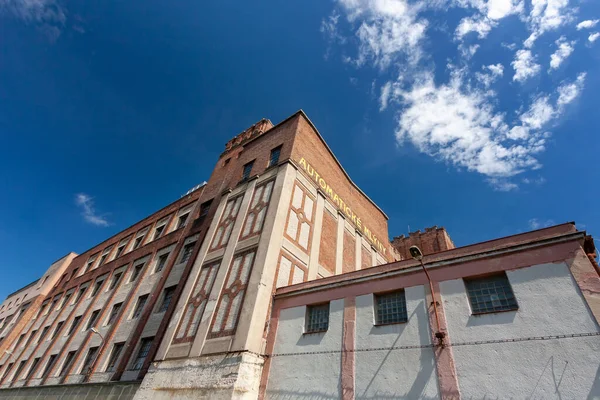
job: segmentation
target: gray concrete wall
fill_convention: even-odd
[[[114,382],[102,384],[70,385],[35,387],[26,387],[14,389],[0,389],[0,400],[32,400],[36,399],[53,400],[128,400],[132,399],[140,385],[138,382]]]

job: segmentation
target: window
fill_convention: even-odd
[[[36,369],[37,365],[39,364],[40,358],[40,357],[34,359],[26,377],[26,379],[32,378],[31,377]]]
[[[329,319],[329,303],[324,304],[316,305],[307,307],[307,317],[306,328],[305,332],[308,333],[322,332],[327,331],[328,327]]]
[[[79,315],[74,318],[70,328],[67,335],[71,335],[75,331],[79,324],[82,318],[82,315]]]
[[[124,347],[124,342],[122,343],[115,343],[108,362],[105,372],[113,372],[115,369],[116,364]]]
[[[176,230],[177,229],[183,228],[186,224],[187,219],[189,215],[189,212],[179,216]]]
[[[115,256],[115,258],[116,258],[120,257],[123,252],[125,248],[125,244],[118,246]]]
[[[375,321],[376,325],[394,324],[399,323],[407,322],[408,318],[406,305],[405,294],[404,290],[403,290],[382,294],[375,294]]]
[[[52,301],[51,308],[50,306],[50,311],[56,310],[55,309],[55,307],[58,302],[60,298],[60,295],[56,296],[55,296]]]
[[[30,342],[31,343],[35,336],[37,332],[37,330],[33,330],[30,335],[25,346],[25,347],[29,346]]]
[[[86,374],[90,373],[91,368],[96,358],[96,355],[98,351],[99,347],[91,347],[88,352],[83,365],[81,372],[82,374]]]
[[[244,165],[243,170],[242,181],[246,181],[250,176],[252,169],[254,161],[252,161]]]
[[[25,336],[25,334],[21,334],[18,339],[14,348],[16,349],[19,348],[20,343],[21,343]]]
[[[155,240],[161,237],[164,231],[165,227],[165,225],[161,225],[161,226],[156,227],[153,240],[154,239]]]
[[[188,261],[191,256],[192,252],[196,243],[195,241],[184,246],[179,263],[184,263]]]
[[[269,162],[268,167],[270,167],[274,166],[278,164],[281,150],[282,146],[279,146],[271,150]]]
[[[140,343],[140,347],[138,353],[132,366],[132,370],[139,370],[141,369],[148,354],[153,340],[153,337],[147,338],[142,339]]]
[[[14,364],[15,363],[9,363],[2,377],[2,380],[6,377],[11,370]]]
[[[129,283],[136,281],[141,273],[143,268],[144,264],[140,264],[136,266],[135,266],[130,279]]]
[[[39,338],[39,341],[43,340],[45,337],[50,327],[51,326],[47,326],[45,327],[44,327],[41,334]]]
[[[224,166],[228,165],[231,159],[229,158],[225,160],[224,161],[223,166]]]
[[[61,303],[60,308],[64,307],[64,306],[68,305],[68,302],[72,294],[72,292],[70,292],[65,295],[62,302]]]
[[[88,322],[87,327],[86,325],[86,330],[88,330],[95,326],[96,321],[98,318],[100,311],[101,310],[97,310],[93,311]]]
[[[102,255],[99,261],[98,266],[99,267],[103,265],[106,261],[112,249],[112,247],[107,248],[109,249],[104,250]]]
[[[146,233],[146,231],[144,231],[144,232],[138,235],[135,240],[133,246],[133,250],[134,250],[140,247],[145,237]]]
[[[168,256],[168,254],[164,254],[160,256],[159,257],[156,264],[155,273],[159,272],[163,270],[167,260]]]
[[[138,318],[141,314],[148,298],[148,295],[144,295],[139,297],[132,317],[133,319]]]
[[[67,374],[70,369],[75,358],[76,353],[76,349],[75,351],[70,351],[65,358],[65,360],[61,369],[59,376],[63,376]]]
[[[51,338],[51,340],[55,339],[60,332],[61,329],[64,324],[64,321],[59,321],[61,322],[58,322]]]
[[[87,289],[87,285],[86,287],[81,287],[78,292],[75,298],[74,303],[80,302],[79,301]]]
[[[170,287],[165,289],[164,292],[163,300],[157,312],[159,313],[164,312],[168,309],[176,288],[176,286],[172,286]]]
[[[74,268],[73,273],[72,271],[71,279],[77,276],[78,268]]]
[[[50,373],[53,367],[55,362],[56,362],[57,354],[54,354],[50,356],[45,368],[45,369],[42,375],[42,378],[46,378]]]
[[[98,281],[96,282],[90,297],[95,297],[99,292],[102,285],[104,281],[102,280],[103,281]]]
[[[117,285],[120,281],[122,274],[122,272],[117,272],[119,273],[115,273],[112,280],[110,285],[109,290],[113,290]]]
[[[97,255],[97,254],[93,256],[88,260],[84,273],[90,270],[93,265],[96,259]]]
[[[467,291],[473,314],[495,312],[499,311],[514,310],[518,309],[518,306],[506,274],[502,274],[488,277],[471,279],[465,279],[465,284]]]
[[[107,323],[107,325],[110,325],[115,322],[117,317],[119,313],[123,303],[118,303],[114,305],[109,316]]]
[[[28,360],[24,360],[22,361],[21,361],[17,370],[14,375],[13,380],[14,381],[18,380],[18,378],[20,375],[26,364]]]

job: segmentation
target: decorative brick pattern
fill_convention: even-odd
[[[285,232],[285,236],[300,247],[308,252],[310,248],[316,203],[313,197],[297,182],[296,183],[293,192]]]
[[[221,293],[212,323],[209,338],[219,337],[233,335],[235,332],[248,282],[253,265],[256,249],[252,249],[239,254],[234,257],[227,275],[225,286]]]
[[[218,270],[221,260],[220,260],[203,265],[198,278],[194,286],[193,293],[187,304],[175,336],[174,343],[180,343],[193,341],[197,331],[200,322]]]
[[[269,203],[274,183],[274,179],[257,185],[255,189],[241,234],[240,240],[246,239],[260,234],[261,233]]]
[[[345,273],[353,271],[356,269],[356,256],[355,237],[348,231],[344,228],[343,256],[342,273]]]
[[[282,251],[280,255],[275,281],[276,281],[276,288],[286,286],[303,282],[307,280],[308,269],[305,265],[294,257],[287,253]]]
[[[229,241],[234,224],[239,211],[243,196],[236,196],[238,197],[228,200],[226,205],[211,245],[210,250],[216,250],[225,247]]]
[[[323,221],[320,246],[319,251],[319,264],[325,269],[333,275],[335,275],[336,254],[337,240],[337,220],[333,215],[326,210],[323,211]]]
[[[363,245],[361,249],[361,269],[369,268],[372,267],[372,255],[371,248]]]

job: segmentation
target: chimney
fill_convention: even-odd
[[[455,248],[455,246],[445,229],[446,228],[434,226],[433,227],[427,228],[422,232],[419,230],[409,233],[409,236],[402,235],[398,237],[394,237],[391,243],[393,248],[398,252],[402,260],[409,259],[411,258],[409,251],[409,248],[414,245],[418,246],[425,256],[431,254]]]

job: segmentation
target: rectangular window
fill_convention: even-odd
[[[100,312],[100,310],[96,310],[94,311],[93,311],[88,321],[86,328],[86,330],[90,330],[91,328],[95,326],[97,320]]]
[[[112,246],[104,250],[101,256],[100,260],[98,264],[98,267],[102,266],[106,261],[112,249]]]
[[[375,321],[376,325],[394,324],[407,322],[408,318],[407,313],[405,294],[404,290],[403,290],[382,294],[375,294]]]
[[[102,285],[104,281],[103,280],[101,281],[97,281],[94,286],[93,290],[90,297],[95,297],[99,292]]]
[[[180,259],[179,263],[184,263],[188,261],[192,254],[196,242],[192,242],[184,246]]]
[[[71,279],[77,276],[78,268],[75,268],[72,273],[71,278]]]
[[[47,326],[45,327],[44,327],[41,334],[39,338],[39,341],[43,340],[45,338],[50,327],[51,326]]]
[[[47,378],[51,371],[56,361],[57,355],[58,354],[54,354],[50,356],[43,373],[42,376],[42,378]]]
[[[69,330],[68,333],[69,336],[73,334],[77,328],[82,318],[82,314],[78,316],[74,317],[73,321]]]
[[[144,232],[142,233],[136,237],[136,238],[133,245],[133,250],[134,250],[140,247],[145,237],[146,233],[147,232]]]
[[[165,289],[164,292],[163,300],[157,312],[159,313],[164,312],[167,310],[170,304],[176,288],[176,286],[172,286]]]
[[[245,181],[249,179],[253,166],[254,161],[252,161],[244,165],[243,170],[242,181]]]
[[[19,348],[20,343],[21,343],[25,336],[25,334],[21,334],[18,339],[14,348],[16,349]]]
[[[274,166],[278,164],[281,150],[282,146],[279,146],[271,150],[269,162],[268,167],[270,167]]]
[[[161,226],[156,227],[154,237],[153,239],[155,240],[161,237],[164,231],[165,227],[165,225],[161,225]]]
[[[325,303],[327,304],[322,304],[310,306],[307,307],[306,327],[305,332],[308,333],[323,332],[328,330],[329,318],[329,303]]]
[[[13,378],[13,381],[17,381],[26,364],[28,360],[25,360],[21,361],[15,374]]]
[[[105,372],[112,372],[115,370],[116,364],[124,347],[125,343],[123,342],[121,343],[115,343],[108,362]]]
[[[496,275],[481,278],[467,279],[464,280],[473,314],[486,313],[518,309],[518,305],[505,272],[500,275]]]
[[[133,319],[138,318],[141,314],[147,301],[148,297],[148,295],[144,295],[139,297],[132,317]]]
[[[107,322],[107,325],[110,325],[114,323],[119,313],[123,303],[118,303],[114,305],[111,311],[111,313]]]
[[[142,271],[144,264],[140,264],[135,266],[130,279],[129,283],[136,281],[140,275]]]
[[[7,366],[7,367],[2,376],[2,380],[6,377],[11,370],[14,364],[15,363],[9,363]]]
[[[59,333],[61,329],[64,324],[64,321],[59,321],[61,322],[58,322],[53,334],[51,338],[51,340],[55,339]]]
[[[98,352],[99,347],[91,347],[88,352],[83,365],[81,372],[83,374],[88,374],[96,358],[96,355]]]
[[[64,296],[60,306],[58,307],[61,308],[65,306],[68,305],[68,302],[72,294],[72,292],[70,293],[68,293]]]
[[[93,256],[87,261],[86,268],[85,267],[84,273],[91,270],[91,268],[96,260],[97,254]]]
[[[160,256],[159,257],[156,264],[155,273],[159,272],[163,270],[167,260],[168,256],[168,254],[164,254]]]
[[[29,346],[29,345],[33,340],[37,332],[37,330],[33,330],[30,335],[25,346],[25,347]]]
[[[34,359],[30,368],[27,374],[26,379],[30,379],[32,376],[36,368],[39,363],[40,359],[40,357]]]
[[[140,343],[140,347],[138,353],[132,366],[132,370],[139,370],[141,369],[148,354],[153,340],[153,337],[147,338],[142,339]]]
[[[70,351],[65,358],[65,360],[61,369],[59,376],[63,376],[66,375],[71,367],[74,360],[75,359],[76,351]]]
[[[112,280],[110,285],[109,290],[113,290],[117,286],[120,281],[122,274],[122,272],[117,272],[119,273],[115,273]]]
[[[79,301],[82,297],[87,289],[87,285],[86,287],[81,287],[78,292],[75,298],[74,302],[75,304],[79,302]]]
[[[121,256],[125,248],[125,244],[118,246],[115,256],[115,259]]]
[[[189,214],[189,212],[179,216],[178,220],[177,227],[176,229],[180,229],[184,227],[186,224]]]

